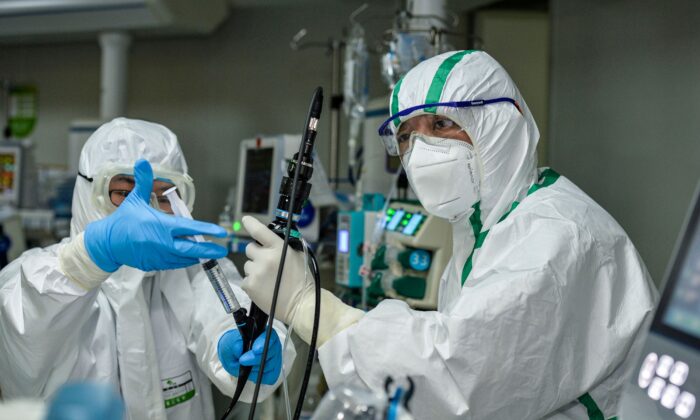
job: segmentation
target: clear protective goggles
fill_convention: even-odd
[[[123,202],[135,186],[133,171],[133,166],[114,164],[102,169],[92,178],[93,198],[97,206],[107,212],[112,212]],[[186,204],[190,212],[193,206],[195,195],[193,180],[189,175],[163,169],[153,166],[154,181],[150,204],[155,208],[171,214],[170,201],[162,194],[174,186],[177,190],[178,194]]]
[[[392,115],[380,125],[378,132],[383,141],[388,154],[392,156],[402,156],[410,152],[412,148],[413,142],[412,130],[400,130],[403,123],[400,118],[416,113],[417,116],[423,116],[434,117],[430,123],[434,125],[434,131],[433,136],[437,137],[456,138],[458,132],[464,131],[463,129],[449,118],[435,113],[438,107],[457,108],[466,108],[470,107],[483,106],[496,103],[512,103],[516,108],[520,109],[516,101],[510,98],[503,97],[494,99],[484,100],[463,101],[431,103],[419,105],[407,108]],[[452,122],[455,125],[450,125],[448,121]]]

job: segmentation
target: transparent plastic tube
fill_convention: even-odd
[[[291,404],[287,382],[286,379],[283,383],[283,389],[284,405],[286,409],[287,420],[292,420]],[[309,269],[304,269],[304,281],[305,285],[299,300],[303,300],[307,293],[313,293],[313,282],[309,275]],[[286,349],[288,345],[291,345],[291,338],[293,331],[293,326],[297,313],[297,305],[292,309],[291,319],[288,326],[287,335],[283,347]],[[308,267],[308,260],[309,256],[308,249],[308,242],[303,238],[301,238],[303,244],[304,256],[304,267]],[[284,366],[283,369],[286,370],[288,366]]]

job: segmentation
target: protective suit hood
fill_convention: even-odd
[[[102,169],[109,165],[133,165],[140,157],[148,160],[154,168],[159,168],[179,173],[185,175],[188,168],[175,134],[163,125],[136,119],[116,118],[97,129],[87,141],[82,150],[79,162],[79,173],[91,179]],[[89,223],[107,216],[106,212],[96,206],[92,198],[93,194],[93,184],[79,175],[76,181],[72,205],[71,238],[81,233]]]
[[[481,189],[481,220],[484,229],[490,228],[508,211],[513,202],[524,196],[529,186],[536,180],[537,174],[536,146],[539,138],[538,128],[523,98],[504,68],[484,51],[453,51],[428,59],[415,67],[395,86],[391,97],[390,110],[393,115],[410,108],[432,103],[439,103],[512,98],[516,103],[501,102],[480,106],[463,107],[441,106],[420,109],[395,119],[391,125],[396,129],[403,121],[420,114],[438,114],[447,116],[463,127],[472,140],[477,158]],[[445,180],[455,182],[460,180]]]

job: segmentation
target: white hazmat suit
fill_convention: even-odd
[[[71,237],[56,245],[29,250],[0,273],[0,388],[5,398],[26,397],[49,398],[66,381],[95,380],[111,383],[122,392],[129,419],[214,419],[214,413],[210,388],[210,380],[226,395],[232,395],[237,381],[224,370],[217,356],[217,341],[223,333],[236,327],[232,317],[225,313],[200,265],[182,269],[146,273],[124,265],[89,291],[65,275],[59,259],[63,247],[76,246],[71,240],[79,235],[90,222],[106,217],[108,213],[96,203],[91,183],[81,177],[77,177],[72,206]],[[82,150],[79,167],[81,175],[92,177],[109,165],[132,165],[139,158],[146,158],[154,167],[187,176],[187,166],[175,135],[163,125],[119,118],[100,127],[91,137]],[[251,301],[239,287],[240,277],[230,260],[222,259],[220,263],[241,303],[246,307]],[[286,371],[295,357],[294,348],[288,347],[284,355]],[[96,269],[87,265],[71,267],[87,276]],[[251,401],[253,387],[251,382],[241,397],[241,401]],[[261,397],[267,397],[275,387],[262,385]],[[285,329],[279,326],[275,328],[284,342]]]
[[[636,337],[653,309],[656,294],[646,270],[630,239],[608,213],[562,175],[550,185],[545,176],[543,188],[530,188],[538,182],[535,148],[540,134],[522,96],[503,68],[485,52],[450,52],[425,61],[410,71],[392,92],[391,114],[425,103],[513,98],[521,109],[508,102],[466,108],[440,107],[431,112],[445,115],[463,127],[473,141],[480,175],[480,214],[467,212],[452,221],[454,254],[441,280],[438,312],[412,311],[403,301],[386,300],[320,348],[320,360],[330,385],[349,382],[380,389],[387,375],[408,374],[417,384],[411,407],[418,418],[529,419],[607,419],[616,416],[632,350],[639,341]],[[427,111],[423,110],[401,117],[402,121]],[[501,222],[516,201],[520,203]]]

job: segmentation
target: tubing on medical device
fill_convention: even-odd
[[[200,259],[202,267],[224,308],[227,313],[233,313],[237,324],[247,321],[241,317],[246,315],[245,309],[241,307],[230,286],[224,273],[216,259]],[[176,216],[193,219],[186,205],[176,192],[176,187],[172,187],[162,194],[168,198],[173,212]],[[195,242],[205,242],[205,239],[200,235],[194,235]]]

